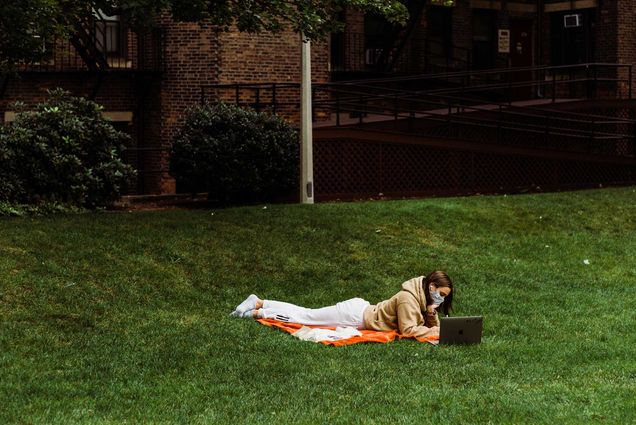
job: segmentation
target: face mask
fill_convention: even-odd
[[[431,287],[429,287],[429,291],[434,305],[438,305],[437,306],[443,303],[445,298],[446,297],[441,296],[438,291],[434,291]]]

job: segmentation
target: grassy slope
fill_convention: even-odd
[[[233,423],[246,421],[403,423],[424,422],[565,422],[600,421],[620,423],[636,422],[636,236],[636,195],[634,187],[571,193],[362,203],[250,207],[214,211],[181,211],[91,214],[29,219],[0,219],[0,406],[0,422],[67,423],[175,422],[204,423]],[[486,322],[483,345],[466,347],[434,347],[412,341],[333,348],[304,342],[247,320],[231,319],[226,314],[250,292],[309,306],[320,306],[358,295],[374,302],[391,296],[406,279],[433,269],[447,270],[457,285],[456,315],[483,314]]]

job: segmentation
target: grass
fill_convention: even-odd
[[[636,423],[636,187],[567,193],[337,204],[260,206],[210,211],[173,211],[134,213],[101,213],[0,219],[0,423],[353,423],[583,423]],[[282,332],[227,315],[248,293],[319,307],[359,295],[374,303],[393,295],[403,281],[434,269],[447,270],[457,286],[455,315],[485,315],[484,343],[477,346],[435,347],[409,340],[335,348],[299,341]]]

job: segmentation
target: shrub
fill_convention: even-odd
[[[298,131],[278,117],[270,114],[260,113],[225,104],[197,106],[187,113],[184,124],[174,141],[171,152],[170,169],[177,182],[180,191],[191,192],[199,191],[208,193],[209,199],[225,203],[273,200],[291,196],[298,187],[299,159]]]
[[[28,216],[41,216],[55,214],[76,214],[87,211],[87,210],[74,206],[56,203],[44,203],[36,205],[32,204],[11,204],[0,201],[0,217],[7,216],[13,216],[17,217]]]
[[[11,153],[8,146],[7,136],[5,134],[4,126],[0,125],[0,201],[10,199],[15,190],[15,183],[12,170],[14,161],[13,161]]]
[[[48,101],[36,106],[34,111],[19,113],[13,123],[5,128],[0,138],[0,158],[4,164],[0,168],[3,187],[0,191],[0,199],[15,204],[37,204],[45,202],[62,203],[90,208],[108,205],[118,198],[128,179],[133,175],[134,171],[120,159],[120,153],[128,136],[115,130],[111,124],[101,116],[102,107],[87,99],[70,96],[67,92],[59,89],[50,92]]]

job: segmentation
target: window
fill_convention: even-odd
[[[54,46],[51,42],[32,30],[27,30],[27,32],[33,39],[34,45],[33,54],[34,54],[30,61],[26,59],[23,63],[25,66],[28,62],[30,65],[45,66],[52,65],[54,62]]]
[[[117,16],[109,16],[99,11],[95,12],[94,31],[94,35],[96,47],[100,52],[104,53],[109,57],[119,57],[124,56],[125,36],[122,27],[121,17]]]
[[[429,61],[434,62],[447,62],[453,55],[453,46],[452,39],[453,35],[452,16],[453,8],[436,6],[428,9],[427,14],[427,37],[428,47],[427,52],[429,57]]]
[[[594,62],[593,44],[594,22],[594,9],[591,10],[571,11],[564,13],[552,13],[550,19],[550,47],[551,65],[567,65]]]
[[[386,60],[391,51],[392,47],[394,31],[394,26],[383,17],[379,15],[369,13],[365,15],[364,25],[365,37],[365,47],[364,62],[367,67],[371,68],[379,65],[382,58]]]

